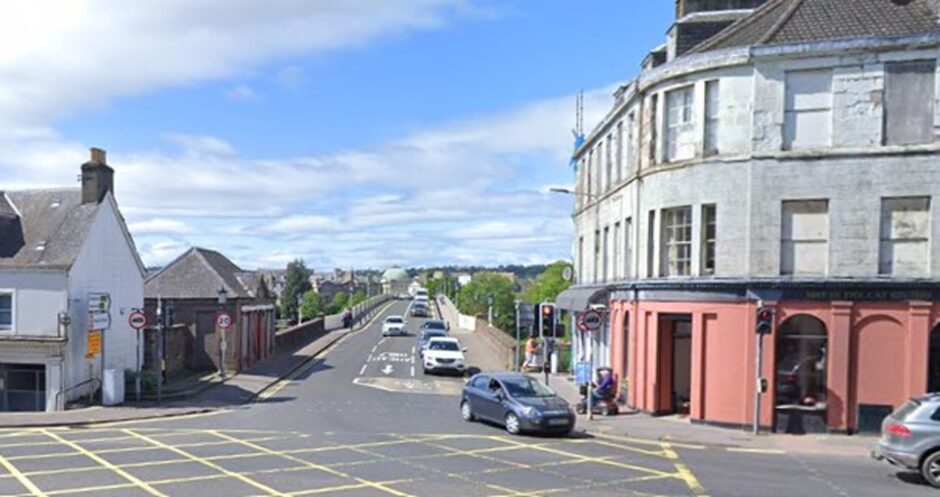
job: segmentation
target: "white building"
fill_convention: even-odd
[[[104,151],[92,149],[90,161],[81,166],[82,188],[0,192],[0,381],[0,411],[21,410],[58,410],[66,402],[88,392],[88,379],[102,377],[102,356],[86,360],[89,324],[89,300],[95,293],[110,296],[110,328],[103,332],[103,351],[107,369],[136,369],[137,343],[135,332],[128,325],[128,315],[132,309],[143,307],[143,283],[145,271],[113,195],[113,170],[106,164]]]
[[[784,428],[793,389],[818,417],[814,429],[862,430],[861,421],[929,388],[940,388],[940,332],[930,333],[940,318],[940,222],[940,77],[938,63],[940,1],[930,0],[677,0],[677,17],[665,44],[650,51],[638,76],[616,92],[614,105],[575,153],[577,187],[573,254],[578,284],[558,298],[560,306],[578,312],[590,304],[607,304],[611,317],[595,345],[599,363],[610,365],[631,384],[630,404],[653,413],[689,412],[695,420],[738,425],[750,422],[753,376],[754,309],[759,300],[775,305],[777,334],[767,350],[765,375],[771,386],[761,423]],[[817,370],[794,376],[794,389],[775,388],[778,362],[815,365]],[[892,358],[878,367],[877,354]]]

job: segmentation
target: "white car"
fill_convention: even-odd
[[[446,337],[434,337],[429,340],[427,345],[422,354],[422,364],[425,374],[441,372],[447,372],[463,374],[466,368],[464,353],[466,349],[462,348],[460,343],[456,338]]]
[[[407,335],[406,322],[402,316],[389,316],[384,320],[382,327],[382,336],[389,336],[396,335],[403,336]]]

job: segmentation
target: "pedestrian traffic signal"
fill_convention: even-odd
[[[757,309],[756,320],[756,330],[757,334],[768,334],[772,333],[775,312],[774,308],[763,306]]]
[[[555,337],[556,331],[556,310],[554,304],[546,303],[538,304],[539,327],[540,335],[543,337]]]

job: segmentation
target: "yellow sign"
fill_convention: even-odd
[[[88,332],[87,350],[86,357],[93,357],[101,353],[102,337],[102,332],[99,330],[93,330]]]

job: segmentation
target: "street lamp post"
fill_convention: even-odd
[[[225,359],[227,348],[226,331],[223,327],[219,329],[220,337],[219,343],[220,345],[219,368],[220,377],[224,380],[225,376]],[[218,298],[219,316],[224,312],[227,301],[227,291],[223,286],[218,291]]]
[[[491,295],[487,297],[488,313],[488,322],[489,326],[493,326],[493,304],[494,300],[492,295]]]
[[[300,293],[298,293],[297,298],[297,307],[298,323],[297,321],[298,326],[303,323],[302,307],[303,299],[303,295]]]

